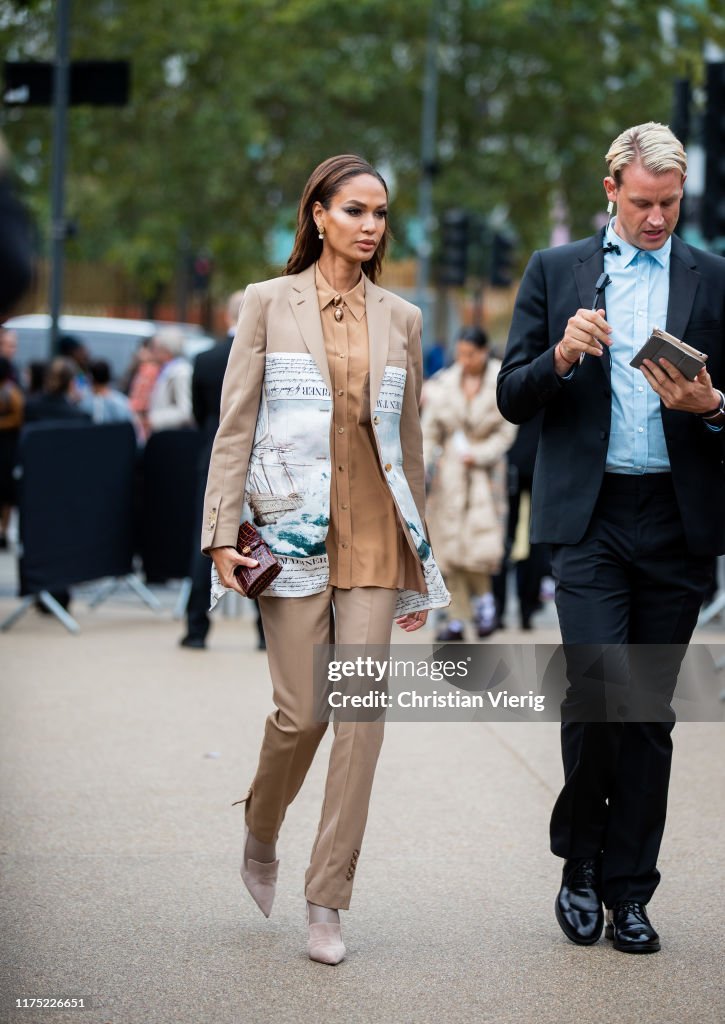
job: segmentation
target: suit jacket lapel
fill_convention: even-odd
[[[580,308],[591,309],[596,282],[604,269],[604,257],[602,249],[602,236],[598,235],[591,239],[592,244],[579,258],[573,269],[577,287]]]
[[[689,249],[678,237],[673,235],[670,262],[670,278],[666,330],[681,340],[684,336],[691,314],[695,296],[700,280],[700,273],[695,269],[696,263]]]
[[[381,386],[387,360],[390,336],[391,307],[385,299],[385,291],[366,280],[365,285],[365,299],[369,346],[369,357],[370,405],[371,411],[375,409]]]
[[[313,264],[301,273],[291,278],[292,286],[290,297],[291,308],[305,344],[314,359],[331,394],[332,386],[321,322],[317,290],[315,286],[315,269]]]
[[[591,245],[583,254],[573,268],[579,299],[579,308],[591,309],[593,302],[596,283],[604,269],[604,255],[602,250],[603,240],[603,233],[599,233],[591,239]],[[608,379],[611,377],[611,364],[606,354],[600,359],[594,357],[601,365]],[[606,310],[606,292],[604,292],[598,303],[598,308],[602,307]]]

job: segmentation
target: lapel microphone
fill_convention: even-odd
[[[592,312],[596,310],[599,299],[608,285],[612,282],[608,274],[604,271],[599,277],[596,282],[593,303],[591,308]]]

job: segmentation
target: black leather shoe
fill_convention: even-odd
[[[205,638],[191,635],[187,635],[180,640],[180,646],[193,649],[205,649],[206,645]]]
[[[659,937],[648,918],[645,904],[632,901],[626,901],[615,905],[613,909],[607,911],[606,938],[612,941],[615,949],[629,953],[652,953],[661,949]]]
[[[557,921],[565,934],[572,942],[582,945],[590,945],[596,943],[602,934],[604,919],[600,889],[598,860],[592,859],[567,860],[563,869],[562,884],[555,902],[555,912]]]

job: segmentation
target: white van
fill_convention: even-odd
[[[92,359],[104,359],[110,364],[112,377],[117,381],[124,375],[136,350],[142,341],[151,337],[161,328],[167,326],[180,327],[186,336],[185,355],[192,360],[200,352],[212,347],[216,343],[196,324],[175,324],[145,320],[65,315],[61,315],[59,322],[59,334],[73,336],[85,345]],[[48,314],[32,314],[14,317],[6,321],[4,326],[15,331],[18,338],[18,349],[15,363],[21,369],[34,361],[46,361],[50,358],[49,345],[51,319]]]

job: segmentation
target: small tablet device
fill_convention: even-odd
[[[689,380],[693,380],[706,363],[708,356],[663,330],[655,327],[649,338],[631,361],[630,365],[639,369],[644,359],[657,363],[663,357],[671,363]]]

